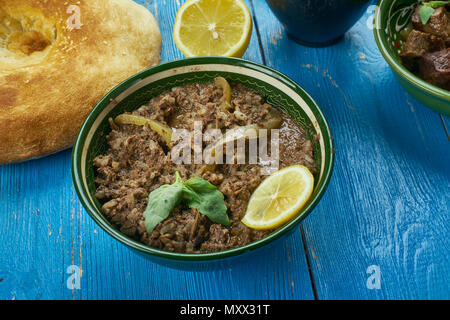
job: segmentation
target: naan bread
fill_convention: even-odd
[[[61,0],[0,0],[0,164],[22,161],[52,153],[71,146],[82,123],[95,104],[113,87],[130,76],[160,62],[161,37],[156,20],[148,10],[130,0],[82,0],[73,2]]]

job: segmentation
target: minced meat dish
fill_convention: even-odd
[[[179,141],[168,141],[163,134],[149,124],[141,125],[121,123],[110,119],[111,131],[107,136],[108,149],[106,153],[95,158],[93,163],[96,169],[95,181],[97,188],[95,196],[102,204],[102,210],[106,217],[125,234],[152,247],[174,252],[193,253],[214,252],[242,246],[267,236],[272,230],[260,231],[248,228],[241,222],[251,195],[264,178],[261,164],[221,164],[213,165],[191,164],[175,164],[172,160],[170,151]],[[279,168],[297,164],[305,165],[314,175],[316,170],[313,154],[313,143],[306,136],[304,130],[298,127],[295,122],[282,112],[270,105],[259,95],[240,84],[231,84],[231,94],[228,98],[229,102],[224,104],[225,88],[216,82],[210,82],[185,85],[174,88],[157,96],[134,112],[126,114],[153,120],[166,128],[194,130],[194,121],[201,121],[202,129],[220,129],[224,134],[227,129],[257,124],[260,128],[279,128]],[[176,171],[185,180],[197,176],[209,181],[223,194],[230,223],[229,226],[213,223],[204,215],[182,204],[176,206],[167,219],[157,225],[150,234],[147,232],[143,215],[148,203],[148,195],[160,186],[174,183]]]
[[[450,14],[446,5],[434,6],[436,2],[425,1],[416,8],[412,16],[410,25],[401,32],[405,40],[400,52],[400,56],[404,65],[411,71],[426,81],[443,89],[450,90]],[[424,21],[427,16],[424,12],[431,10],[432,14]]]

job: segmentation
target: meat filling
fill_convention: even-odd
[[[435,8],[433,13],[425,25],[421,19],[420,12],[423,5],[419,5],[416,9],[411,18],[411,23],[410,30],[406,28],[406,39],[400,52],[400,56],[404,65],[411,71],[426,81],[443,89],[450,90],[450,83],[449,79],[450,69],[450,56],[448,53],[450,46],[450,14],[447,9],[447,6],[442,6]]]
[[[94,164],[97,173],[95,179],[97,188],[95,196],[101,201],[103,214],[125,234],[152,247],[173,252],[196,253],[219,251],[242,246],[267,236],[271,231],[259,231],[251,229],[241,223],[249,200],[252,193],[264,178],[260,164],[220,164],[206,167],[200,164],[176,164],[172,161],[170,151],[179,142],[175,141],[169,143],[147,125],[141,126],[126,124],[119,125],[113,124],[111,132],[107,136],[108,149],[106,153],[95,158]],[[266,102],[261,96],[239,84],[232,84],[231,103],[227,110],[223,108],[223,89],[210,82],[176,87],[154,98],[131,114],[154,120],[170,128],[194,130],[195,121],[200,121],[204,130],[213,128],[223,131],[240,126],[257,124],[261,127],[277,124],[280,128],[280,168],[295,164],[302,164],[309,168],[312,173],[316,173],[313,151],[313,142],[307,138],[304,130],[298,127],[292,119]],[[151,234],[147,233],[144,223],[143,213],[146,209],[149,193],[162,185],[174,183],[177,170],[185,181],[193,176],[199,176],[216,186],[224,195],[231,226],[227,227],[214,223],[196,210],[180,205],[175,208],[167,219],[156,226]]]

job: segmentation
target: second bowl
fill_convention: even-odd
[[[403,88],[417,100],[426,106],[438,112],[445,114],[450,115],[450,92],[440,88],[425,81],[420,78],[407,69],[403,64],[399,55],[400,49],[403,42],[400,33],[410,22],[412,14],[421,1],[401,0],[380,0],[375,12],[374,23],[375,24],[374,33],[376,42],[381,53],[391,68],[395,77]]]

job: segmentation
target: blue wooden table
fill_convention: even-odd
[[[364,16],[338,44],[322,49],[304,47],[290,40],[263,0],[247,0],[255,25],[251,42],[244,58],[268,65],[288,75],[306,89],[320,106],[329,122],[334,136],[336,155],[334,175],[325,196],[315,210],[292,235],[277,244],[273,250],[237,265],[232,263],[225,270],[201,273],[173,270],[153,263],[137,255],[110,237],[97,226],[81,206],[73,187],[70,174],[70,150],[37,160],[0,167],[0,299],[415,299],[450,299],[450,136],[450,118],[436,113],[422,106],[402,90],[377,49],[369,22],[374,11],[372,6]],[[169,61],[183,57],[173,42],[171,33],[176,13],[181,1],[176,0],[138,1],[152,11],[159,21],[163,38],[162,61]],[[79,281],[71,281],[79,274]]]

